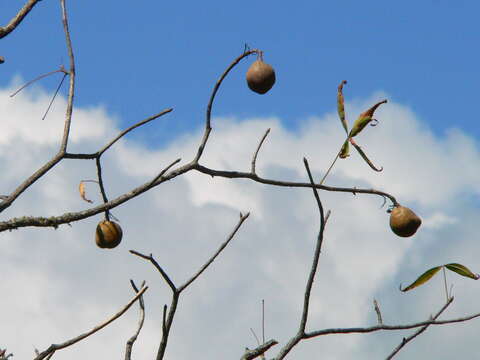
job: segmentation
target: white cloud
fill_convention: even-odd
[[[57,229],[24,229],[0,235],[1,281],[4,287],[1,310],[0,345],[7,348],[18,358],[32,357],[33,347],[44,348],[53,342],[60,342],[94,326],[120,308],[132,294],[127,279],[146,280],[150,287],[146,296],[147,320],[134,351],[137,358],[150,358],[157,348],[162,306],[170,301],[170,293],[152,266],[128,253],[128,248],[155,255],[178,285],[187,279],[231,232],[241,210],[253,212],[229,247],[182,297],[168,348],[168,356],[177,359],[239,358],[245,346],[256,346],[249,327],[259,332],[261,299],[265,299],[267,336],[284,342],[296,331],[318,228],[318,211],[310,189],[273,188],[246,180],[228,180],[192,173],[167,183],[112,211],[120,220],[125,235],[123,243],[113,251],[98,250],[93,243],[94,229],[101,216]],[[433,282],[411,294],[402,294],[396,289],[400,282],[407,283],[429,267],[453,259],[475,269],[476,237],[475,219],[480,211],[467,197],[480,192],[479,148],[475,140],[456,128],[438,137],[417,119],[413,111],[392,101],[378,111],[379,126],[366,129],[357,139],[374,162],[386,167],[382,173],[373,173],[356,154],[339,162],[326,182],[343,186],[372,187],[393,193],[401,203],[413,208],[425,221],[415,238],[401,239],[391,233],[382,199],[370,196],[320,192],[325,209],[332,209],[313,293],[308,328],[374,325],[376,320],[371,303],[374,296],[380,302],[386,322],[398,323],[425,319],[442,305],[441,282]],[[255,119],[213,118],[213,131],[201,163],[219,169],[248,171],[253,152],[267,127],[272,129],[258,157],[257,171],[260,176],[296,181],[307,181],[301,158],[306,155],[317,179],[321,177],[341,144],[343,131],[334,113],[308,119],[295,134],[281,126],[280,119]],[[56,151],[62,131],[65,100],[60,98],[45,122],[39,119],[51,97],[40,90],[26,91],[10,100],[11,89],[0,90],[0,113],[7,114],[0,123],[0,167],[6,170],[2,179],[2,194],[10,191]],[[201,135],[199,130],[178,138],[165,149],[150,150],[141,144],[123,140],[110,149],[104,160],[104,175],[111,198],[151,178],[177,157],[191,160]],[[66,161],[47,174],[4,213],[3,219],[26,214],[55,215],[88,207],[76,193],[79,180],[96,178],[92,161]],[[368,336],[332,336],[299,344],[290,358],[311,358],[320,351],[328,359],[370,359],[375,341],[375,357],[384,357],[405,334],[391,334]],[[122,357],[126,340],[134,333],[138,314],[135,306],[123,319],[86,341],[54,356],[72,359]],[[118,132],[118,123],[100,108],[76,109],[72,129],[72,151],[95,151]],[[426,331],[443,353],[468,356],[474,348],[476,323],[470,323],[462,331],[463,352],[443,340],[458,328]],[[479,310],[471,299],[479,297],[475,282],[450,276],[457,296],[448,317]],[[430,354],[422,336],[397,358],[410,358],[415,354]],[[347,106],[348,115],[360,112],[381,96],[375,96],[365,102]],[[98,201],[95,185],[89,183],[88,196]]]

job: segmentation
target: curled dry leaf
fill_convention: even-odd
[[[93,201],[86,198],[85,189],[85,182],[83,181],[81,181],[79,185],[79,191],[81,198],[85,201],[89,203],[93,203]]]

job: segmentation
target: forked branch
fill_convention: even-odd
[[[139,290],[137,294],[118,312],[110,318],[100,324],[96,326],[91,330],[71,339],[59,344],[53,344],[48,348],[44,351],[39,354],[34,360],[40,360],[52,355],[58,350],[60,350],[75,344],[84,339],[92,335],[98,331],[105,327],[117,319],[125,313],[144,293],[148,288],[148,286],[144,286],[143,288]]]
[[[184,284],[177,288],[167,273],[158,262],[154,259],[152,254],[148,255],[142,254],[134,250],[130,250],[131,253],[144,259],[152,263],[159,272],[166,283],[168,284],[172,291],[172,298],[167,316],[166,314],[167,306],[164,307],[162,325],[162,334],[156,360],[162,360],[164,356],[168,342],[168,339],[175,314],[180,296],[183,290],[184,290],[197,279],[213,262],[232,240],[245,220],[249,217],[249,213],[245,214],[246,215],[240,214],[240,219],[232,232],[217,250],[197,272],[188,280]]]

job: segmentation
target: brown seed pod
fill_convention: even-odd
[[[415,234],[415,233],[421,224],[421,220],[413,211],[408,208],[399,205],[392,210],[390,217],[390,226],[393,232],[397,235],[403,237],[409,237]]]
[[[120,244],[122,237],[122,230],[119,224],[115,223],[116,222],[110,221],[105,220],[98,223],[96,230],[95,240],[98,247],[103,248],[110,248],[108,249],[114,248]]]
[[[257,59],[249,68],[246,74],[246,78],[248,86],[251,90],[255,92],[260,94],[264,94],[270,90],[273,86],[275,82],[275,74],[274,70],[271,65],[267,64],[261,59]]]

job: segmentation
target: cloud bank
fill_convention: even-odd
[[[252,213],[229,247],[181,298],[166,357],[176,359],[240,358],[245,348],[257,346],[249,328],[260,334],[261,300],[265,299],[266,336],[284,343],[297,331],[305,286],[318,230],[318,211],[310,190],[266,186],[245,180],[222,179],[191,172],[126,203],[113,211],[124,229],[124,241],[113,251],[99,250],[94,243],[94,229],[101,216],[57,229],[26,229],[0,234],[0,249],[2,294],[0,344],[20,358],[32,357],[35,347],[40,350],[86,331],[116,312],[133,294],[127,280],[146,281],[150,287],[146,295],[146,323],[134,348],[134,358],[145,359],[153,357],[161,334],[162,306],[170,302],[169,290],[151,265],[127,253],[131,249],[153,254],[179,285],[201,266],[233,229],[240,211]],[[444,304],[443,281],[440,277],[410,294],[399,293],[398,284],[410,282],[429,267],[449,262],[460,262],[478,271],[478,250],[476,222],[479,217],[480,172],[478,143],[465,132],[454,128],[439,136],[426,127],[410,108],[392,101],[377,111],[378,127],[366,129],[357,139],[375,163],[384,166],[384,172],[374,174],[356,154],[338,162],[326,183],[330,185],[373,188],[389,192],[423,218],[423,225],[413,238],[398,238],[388,228],[388,217],[380,197],[320,192],[324,207],[331,210],[318,272],[312,293],[308,330],[332,327],[370,326],[377,323],[371,300],[378,299],[386,323],[395,324],[425,320]],[[279,118],[213,118],[213,131],[201,163],[216,169],[249,171],[252,154],[267,127],[272,130],[258,157],[257,172],[263,177],[295,181],[307,181],[302,159],[306,155],[316,178],[320,179],[337,152],[344,135],[335,112],[306,118],[296,133],[284,128]],[[63,127],[65,99],[59,98],[46,120],[39,120],[51,97],[40,89],[22,92],[13,99],[9,98],[12,88],[0,89],[0,167],[3,171],[0,193],[8,193],[57,151]],[[188,134],[180,135],[165,147],[153,148],[127,138],[114,145],[105,156],[103,167],[108,194],[112,198],[152,178],[174,158],[192,159],[202,132],[194,129]],[[96,178],[94,162],[66,160],[30,188],[12,207],[2,213],[2,220],[21,215],[56,215],[89,207],[76,193],[79,180]],[[289,358],[315,358],[319,354],[328,359],[361,359],[384,358],[409,332],[365,335],[339,335],[305,341],[296,347]],[[464,324],[431,328],[399,354],[398,359],[462,356],[470,359],[475,350],[478,320]],[[54,356],[70,359],[123,357],[126,340],[134,333],[139,315],[135,306],[123,318],[83,342],[59,352]],[[120,131],[117,120],[100,107],[75,108],[70,152],[94,152]],[[477,300],[480,295],[477,282],[448,274],[456,299],[444,317],[449,318],[480,311]],[[371,98],[347,104],[347,114],[358,114],[385,94],[374,94]],[[88,197],[101,201],[94,184],[88,184]],[[272,357],[282,345],[277,345],[269,352]]]

